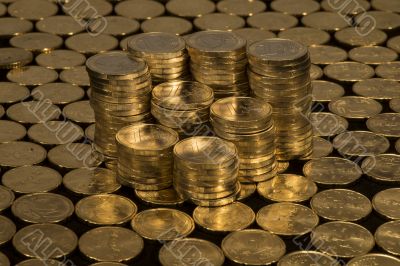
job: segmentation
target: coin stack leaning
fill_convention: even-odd
[[[240,164],[238,177],[240,182],[260,182],[268,180],[277,174],[278,166],[275,154],[275,129],[272,117],[272,107],[264,101],[256,98],[246,97],[227,97],[219,100],[212,104],[210,111],[210,120],[215,134],[219,137],[229,141],[235,144],[238,150]]]
[[[196,136],[182,140],[175,145],[174,150],[174,187],[181,197],[190,201],[199,206],[221,206],[234,202],[240,191],[240,184],[237,177],[238,173],[239,165],[238,151],[234,144],[228,141],[215,137]]]
[[[95,55],[89,58],[86,62],[86,67],[90,78],[91,92],[90,103],[94,110],[96,123],[95,127],[94,144],[95,149],[101,153],[113,163],[107,164],[116,166],[117,149],[116,145],[115,136],[119,129],[131,124],[149,121],[151,120],[150,107],[151,92],[152,86],[150,74],[147,64],[143,60],[131,59],[126,52],[108,52]]]
[[[160,124],[174,129],[183,137],[199,135],[206,135],[210,132],[209,119],[209,108],[214,100],[213,90],[205,84],[193,81],[168,81],[160,84],[154,87],[152,92],[151,109],[152,114]]]
[[[244,96],[248,95],[249,88],[246,70],[247,63],[246,50],[246,40],[231,32],[225,31],[201,31],[191,34],[186,40],[186,45],[190,58],[190,68],[193,78],[197,81],[206,84],[213,88],[215,98],[220,98],[232,96]]]
[[[181,37],[170,33],[156,32],[152,32],[148,33],[144,33],[135,35],[128,40],[128,50],[132,58],[140,58],[146,61],[150,69],[152,79],[154,83],[160,83],[166,81],[185,77],[189,75],[188,60],[188,56],[185,47],[185,40]]]
[[[288,160],[310,155],[312,151],[312,127],[309,118],[311,112],[312,96],[311,98],[312,89],[310,79],[310,59],[307,47],[294,41],[275,38],[277,39],[268,39],[256,42],[248,47],[248,56],[249,64],[248,73],[250,86],[253,94],[269,103],[273,108],[273,117],[276,128],[276,138],[277,156],[278,160]]]
[[[160,190],[172,186],[173,178],[173,147],[179,140],[178,134],[173,130],[164,126],[155,124],[135,124],[137,125],[128,126],[119,130],[116,136],[118,155],[118,170],[117,179],[121,184],[132,187],[138,190]]]

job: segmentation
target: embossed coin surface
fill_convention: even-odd
[[[396,257],[385,254],[375,253],[370,253],[372,254],[368,254],[356,257],[350,260],[347,264],[349,266],[384,266],[388,265],[395,266],[399,266],[400,264],[400,259],[396,258]]]
[[[379,46],[364,46],[362,47],[358,47],[354,48],[349,51],[349,58],[354,61],[362,62],[363,63],[372,65],[376,65],[396,60],[398,56],[396,52],[388,48]]]
[[[390,189],[383,190],[379,192],[373,197],[372,202],[373,207],[375,211],[387,219],[398,220],[400,220],[400,188],[388,188]]]
[[[372,99],[356,96],[346,96],[337,99],[329,103],[329,110],[334,113],[340,116],[351,119],[362,119],[371,117],[378,114],[382,111],[382,105],[378,102]]]
[[[361,165],[361,167],[364,173],[373,179],[380,182],[389,183],[398,183],[400,180],[400,178],[398,174],[400,170],[400,155],[396,154],[381,154],[379,155],[371,156],[364,159]]]
[[[382,100],[389,100],[393,98],[397,98],[400,97],[400,85],[397,81],[388,79],[376,78],[371,78],[373,79],[368,79],[360,81],[354,84],[352,88],[354,93],[361,96],[373,99]]]
[[[366,123],[368,129],[374,133],[388,137],[396,137],[396,138],[400,137],[400,113],[382,113],[368,119]]]
[[[0,165],[6,167],[16,167],[21,166],[32,165],[40,163],[46,158],[46,150],[41,146],[37,144],[29,142],[21,141],[15,141],[13,142],[9,142],[0,144]]]
[[[278,266],[299,266],[312,265],[316,262],[318,262],[318,265],[323,266],[339,266],[340,264],[333,258],[327,255],[320,252],[314,251],[294,251],[296,252],[289,253],[280,259],[277,265]]]
[[[366,79],[374,77],[374,69],[370,66],[362,63],[346,61],[347,62],[340,62],[328,65],[324,69],[324,74],[329,78],[337,81],[344,82],[355,82]]]
[[[375,240],[377,245],[382,249],[388,253],[393,255],[398,256],[400,255],[400,221],[392,221],[383,224],[376,229],[375,234]]]

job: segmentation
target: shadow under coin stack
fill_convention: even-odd
[[[174,148],[174,186],[179,195],[183,198],[190,201],[199,206],[221,206],[231,203],[235,201],[240,191],[240,184],[237,177],[238,173],[239,165],[238,151],[234,144],[228,141],[215,137],[202,137],[198,136],[185,139],[177,143]]]
[[[240,182],[248,183],[249,182],[260,182],[268,180],[277,174],[278,166],[275,154],[275,129],[272,117],[272,107],[267,103],[259,99],[247,97],[231,97],[218,100],[212,104],[210,118],[215,134],[219,137],[229,141],[235,144],[238,150],[240,163],[238,176]]]
[[[246,71],[247,62],[246,51],[246,40],[231,32],[225,31],[202,31],[191,34],[186,40],[186,44],[190,58],[190,67],[193,78],[197,81],[205,84],[213,88],[215,98],[220,98],[232,96],[247,96],[249,89],[248,81]]]
[[[206,85],[201,83],[188,81],[170,81],[158,85],[154,87],[152,92],[151,111],[152,115],[156,118],[159,123],[163,125],[174,129],[183,137],[199,135],[206,135],[210,133],[209,118],[209,106],[214,102],[213,90]]]
[[[95,149],[104,155],[106,160],[108,167],[112,168],[116,167],[117,151],[115,136],[119,129],[132,124],[149,121],[151,120],[150,107],[151,91],[152,87],[150,74],[146,63],[142,60],[130,59],[127,53],[123,52],[108,52],[95,55],[89,58],[86,63],[86,67],[90,78],[91,92],[90,102],[95,114],[96,125],[95,129],[94,144]]]
[[[277,160],[289,160],[310,155],[312,152],[312,127],[309,118],[311,112],[312,96],[311,98],[312,89],[310,78],[310,59],[307,47],[294,41],[283,39],[266,39],[252,44],[248,48],[249,67],[248,71],[250,86],[252,91],[255,96],[264,100],[270,104],[273,108],[273,117],[276,130]]]
[[[150,33],[144,33],[136,35],[130,38],[128,42],[128,50],[131,58],[140,58],[146,61],[150,69],[153,83],[159,83],[188,76],[188,58],[185,46],[185,42],[183,38],[170,33],[154,32]]]
[[[119,131],[116,136],[118,154],[118,170],[117,179],[121,184],[135,188],[137,190],[160,190],[172,186],[173,178],[173,147],[179,140],[178,134],[173,130],[161,125],[151,124],[141,124],[124,127]]]

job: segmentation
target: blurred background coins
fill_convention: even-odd
[[[165,81],[176,79],[187,76],[188,74],[188,57],[185,48],[185,42],[183,38],[170,33],[153,32],[151,33],[145,33],[136,35],[130,38],[128,42],[128,50],[132,58],[140,58],[147,62],[149,67],[153,82],[158,83]]]
[[[189,35],[186,40],[186,44],[190,58],[190,67],[193,78],[197,81],[210,86],[214,91],[214,98],[220,98],[231,96],[246,96],[248,92],[248,84],[246,72],[247,59],[246,56],[246,40],[231,32],[221,31],[202,31]]]
[[[271,105],[273,110],[273,117],[276,129],[276,154],[278,160],[287,160],[309,155],[312,151],[312,128],[309,118],[312,100],[311,94],[312,90],[310,76],[310,59],[307,47],[301,44],[290,40],[282,39],[268,39],[251,44],[248,48],[249,67],[248,71],[250,86],[253,94]]]
[[[238,177],[240,182],[261,182],[271,178],[277,174],[278,164],[275,157],[275,128],[272,119],[272,107],[267,103],[259,99],[247,97],[228,97],[217,101],[211,106],[210,117],[214,132],[221,138],[230,141],[235,144],[238,150],[240,164]]]
[[[234,144],[216,137],[199,137],[188,138],[177,143],[174,148],[174,186],[178,193],[195,204],[201,206],[219,206],[226,205],[235,201],[240,190],[240,185],[237,177],[239,169],[239,164],[238,151]]]

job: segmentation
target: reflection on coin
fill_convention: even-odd
[[[136,204],[127,198],[122,196],[111,194],[100,194],[86,197],[82,199],[76,204],[75,208],[75,212],[78,217],[82,220],[90,224],[99,225],[112,225],[123,224],[131,220],[137,212],[137,208]]]
[[[0,215],[0,246],[3,245],[12,239],[12,238],[16,232],[16,227],[12,220],[4,216]],[[4,265],[2,264],[0,263],[0,265]]]
[[[35,59],[36,63],[40,66],[43,66],[52,69],[69,69],[74,67],[79,66],[84,64],[86,59],[84,55],[75,51],[67,50],[56,50],[46,53],[39,54]]]
[[[193,23],[194,23],[195,27],[200,30],[220,30],[231,31],[235,29],[242,28],[245,26],[245,20],[237,15],[233,15],[221,13],[212,13],[210,14],[206,14],[202,16],[195,19]]]
[[[380,45],[385,42],[387,38],[387,34],[383,31],[378,29],[374,29],[365,34],[359,34],[357,27],[348,27],[336,32],[334,36],[337,41],[343,44],[350,46],[367,46]]]
[[[143,211],[139,213],[132,219],[131,224],[132,228],[145,239],[163,241],[167,241],[188,236],[194,229],[194,221],[190,216],[183,212],[174,209],[160,208],[156,208]]]
[[[61,262],[56,260],[52,260],[44,259],[45,260],[39,259],[27,259],[29,260],[25,260],[15,265],[18,266],[64,266],[66,265]]]
[[[224,13],[241,16],[245,17],[254,15],[255,14],[262,12],[266,9],[266,5],[264,2],[257,0],[252,1],[232,0],[222,0],[217,3],[217,10],[222,13]]]
[[[90,84],[89,77],[85,66],[80,66],[69,69],[63,70],[60,74],[60,80],[64,82],[70,83],[74,85],[83,86],[89,86]]]
[[[45,122],[49,120],[54,120],[58,119],[61,112],[59,108],[55,105],[47,101],[29,101],[27,102],[23,102],[17,103],[11,106],[7,110],[7,115],[10,119],[23,124],[31,124]]]
[[[276,262],[285,254],[286,248],[285,244],[281,238],[263,230],[255,229],[249,229],[230,233],[223,240],[221,246],[224,253],[227,258],[235,263],[249,265],[270,265],[275,262]]]
[[[209,241],[195,238],[181,238],[165,244],[159,251],[159,259],[160,263],[164,266],[170,266],[174,265],[177,266],[194,265],[199,263],[202,264],[206,264],[215,266],[219,266],[223,265],[225,258],[223,253],[221,249],[217,246]],[[186,254],[183,256],[177,256],[177,254]]]
[[[63,113],[64,117],[77,123],[84,123],[86,124],[95,122],[95,118],[94,111],[90,104],[88,100],[83,100],[85,101],[81,101],[73,102],[67,105],[63,108]]]
[[[139,199],[148,204],[157,206],[159,205],[163,206],[178,205],[182,204],[184,201],[184,199],[178,195],[178,193],[172,188],[166,188],[168,189],[164,189],[156,191],[145,191],[135,190],[135,194]]]
[[[361,62],[367,64],[373,65],[380,64],[396,60],[398,56],[396,52],[388,48],[379,46],[361,46],[363,47],[358,47],[354,48],[349,51],[349,57],[351,60]]]
[[[4,254],[0,252],[0,264],[6,266],[10,266],[10,262],[6,255],[4,255]]]
[[[375,232],[375,240],[377,245],[382,249],[388,253],[393,255],[398,256],[400,255],[400,221],[391,221],[393,222],[388,222],[379,226]]]
[[[378,114],[382,111],[382,105],[378,102],[372,99],[356,96],[345,96],[332,101],[329,104],[329,109],[331,112],[343,117],[351,119],[363,119],[368,118],[374,116]]]
[[[350,22],[348,17],[344,15],[344,16],[335,12],[330,12],[321,11],[313,13],[303,17],[301,21],[305,26],[318,29],[332,32],[333,31],[337,31],[346,27],[350,26]]]
[[[377,76],[382,77],[380,78],[392,79],[398,81],[400,81],[400,75],[398,71],[398,70],[400,66],[400,62],[398,61],[394,61],[396,62],[389,62],[382,64],[378,65],[375,70]]]
[[[347,58],[347,52],[344,50],[335,46],[323,45],[311,45],[309,48],[311,62],[314,64],[325,65],[327,65],[339,62],[345,61]]]
[[[344,88],[340,85],[336,83],[328,81],[322,80],[313,80],[312,82],[312,86],[313,88],[312,93],[313,101],[320,102],[329,102],[335,99],[342,97],[345,93],[345,92]]]
[[[320,251],[330,256],[342,258],[350,258],[366,254],[373,248],[375,243],[373,235],[365,228],[354,223],[348,222],[339,221],[335,222],[330,222],[320,225],[313,230],[311,234],[311,244],[315,246]]]
[[[47,167],[41,166],[23,166],[21,167],[14,168],[6,172],[2,177],[2,182],[3,184],[17,193],[23,194],[43,192],[46,192],[54,190],[61,185],[62,179],[61,175],[55,170]]]
[[[0,120],[0,143],[1,143],[20,140],[25,137],[26,133],[26,130],[24,126],[16,122],[7,120]]]
[[[31,194],[24,195],[15,200],[11,208],[13,215],[23,221],[29,223],[56,223],[64,221],[72,215],[74,211],[74,206],[72,202],[67,198],[61,195],[52,193],[35,193]]]
[[[319,219],[317,215],[309,208],[298,204],[281,202],[283,203],[275,203],[264,207],[259,210],[257,214],[256,220],[258,225],[265,230],[277,235],[286,236],[298,236],[306,234],[319,224]]]
[[[74,232],[66,227],[56,224],[33,224],[25,227],[19,230],[14,236],[12,242],[15,249],[21,254],[26,257],[35,258],[51,259],[56,258],[62,258],[68,255],[73,251],[74,251],[78,243],[78,238]],[[48,244],[44,245],[42,241],[45,239]],[[34,249],[29,247],[37,247]]]
[[[293,40],[301,43],[308,46],[311,45],[318,45],[327,43],[330,39],[330,35],[326,32],[325,31],[313,28],[303,27],[296,27],[294,28],[288,29],[279,33],[279,38],[281,38]],[[291,2],[300,4],[301,2],[297,1],[289,0]],[[281,1],[288,1],[286,0],[278,0],[280,1],[276,1],[272,2],[275,3]],[[315,1],[309,0],[305,0],[308,1],[313,2]]]
[[[131,19],[144,20],[153,18],[159,16],[163,14],[165,10],[164,6],[160,3],[156,1],[150,0],[151,1],[145,0],[131,0],[125,1],[118,2],[116,6],[114,7],[115,13],[121,16],[126,17]]]
[[[324,69],[324,73],[328,78],[342,82],[355,82],[374,77],[374,69],[370,66],[362,63],[346,61],[347,62],[340,62],[328,65]]]
[[[400,177],[398,174],[400,170],[400,155],[396,154],[378,154],[380,155],[371,156],[364,159],[361,165],[361,168],[365,174],[372,178],[373,180],[386,183],[399,183]]]
[[[237,197],[237,201],[241,201],[246,199],[255,193],[256,189],[257,189],[257,185],[254,183],[241,183],[241,189],[238,196]]]
[[[353,92],[358,95],[369,98],[380,100],[389,100],[393,98],[400,98],[400,85],[397,81],[393,80],[378,78],[371,78],[373,79],[368,79],[357,82],[353,85]]]
[[[361,177],[362,173],[361,168],[355,163],[347,159],[338,157],[325,157],[313,159],[304,165],[303,170],[304,175],[312,179],[316,183],[321,185],[334,186],[343,186],[348,185],[354,182]]]
[[[290,253],[289,253],[280,259],[277,265],[278,266],[301,266],[312,265],[317,262],[319,266],[338,266],[341,264],[333,258],[325,254],[315,251],[310,251],[306,250],[308,251],[297,251]]]
[[[38,21],[35,26],[38,31],[44,32],[57,35],[64,37],[70,36],[78,33],[83,31],[85,28],[78,23],[74,17],[67,15],[58,15],[54,16],[47,17],[42,20]]]
[[[18,84],[28,86],[36,86],[48,83],[53,82],[59,77],[56,71],[40,66],[26,66],[21,68],[10,70],[7,74],[7,79]]]
[[[384,114],[379,114],[375,116],[368,119],[366,123],[368,129],[374,133],[388,137],[400,137],[400,113],[382,113]]]
[[[328,189],[330,190],[325,190],[314,195],[310,202],[311,208],[321,217],[328,220],[353,221],[358,221],[364,218],[370,214],[372,210],[371,204],[368,198],[361,194],[357,192],[351,190],[345,189]]]
[[[14,141],[0,144],[0,165],[4,167],[16,167],[21,166],[32,165],[40,163],[46,158],[46,150],[41,146],[37,144],[29,142],[21,141]]]
[[[94,152],[90,144],[76,143],[68,143],[59,145],[51,149],[48,153],[48,158],[49,162],[58,167],[67,169],[82,168],[82,167],[89,168],[97,166],[101,163],[99,155]]]
[[[238,202],[233,203],[219,207],[198,207],[194,210],[193,214],[193,218],[197,225],[209,231],[218,232],[229,232],[242,230],[248,227],[253,223],[255,219],[255,215],[252,209],[246,205],[242,203]]]
[[[8,13],[12,16],[28,20],[35,20],[33,21],[41,20],[46,17],[51,16],[56,14],[58,10],[58,6],[50,1],[40,0],[19,0],[12,3],[8,6]]]
[[[121,185],[117,181],[115,172],[104,168],[97,167],[94,169],[87,169],[83,168],[75,169],[67,173],[63,178],[63,185],[69,190],[77,194],[82,195],[92,195],[104,193],[111,193],[115,192],[120,189]]]
[[[105,52],[111,50],[115,49],[118,45],[118,41],[115,37],[108,35],[104,34],[100,34],[95,36],[89,33],[80,33],[70,37],[65,40],[65,46],[69,49],[74,50],[80,53],[88,55]]]
[[[319,10],[319,3],[315,1],[311,0],[277,0],[279,1],[275,1],[271,2],[271,8],[276,11],[296,16],[304,16],[311,13],[315,12]]]
[[[11,17],[1,17],[0,20],[0,37],[3,38],[9,38],[29,32],[33,29],[33,23],[27,20]]]
[[[166,8],[168,12],[179,17],[193,18],[197,17],[214,12],[215,8],[215,4],[212,1],[208,0],[193,0],[189,2],[185,0],[171,0],[166,4]]]
[[[143,239],[136,233],[126,228],[109,226],[99,227],[86,232],[79,238],[79,249],[81,253],[91,260],[99,261],[122,262],[130,261],[139,255],[143,249],[144,245]]]
[[[6,187],[0,185],[0,212],[6,209],[11,206],[15,198],[14,194],[11,190]]]
[[[30,93],[28,88],[12,82],[0,82],[0,103],[5,104],[3,103],[9,104],[24,100],[25,99],[29,97]]]
[[[389,265],[394,266],[399,266],[400,264],[400,259],[396,258],[396,257],[384,254],[375,253],[371,253],[365,255],[359,256],[352,259],[346,264],[349,266],[385,266]]]
[[[156,17],[145,21],[141,23],[141,28],[143,32],[159,32],[170,33],[178,35],[182,35],[187,34],[191,31],[193,27],[191,22],[183,18],[178,17],[164,16]]]
[[[298,175],[292,174],[280,174],[269,180],[264,182],[258,183],[257,188],[258,193],[263,197],[267,199],[272,201],[283,202],[302,202],[307,200],[313,196],[317,191],[317,186],[310,178]]]
[[[252,27],[264,30],[277,31],[283,31],[290,28],[294,27],[299,23],[296,17],[278,12],[262,12],[252,16],[247,19],[247,24]]]

